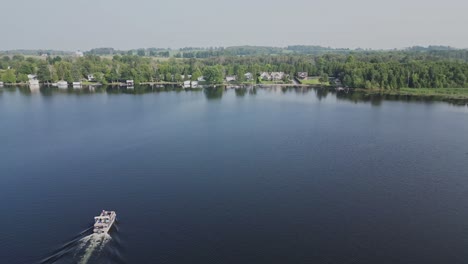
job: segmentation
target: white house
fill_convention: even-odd
[[[132,80],[127,80],[126,83],[127,86],[134,86],[134,81]]]
[[[252,73],[249,72],[244,74],[244,78],[249,81],[252,80],[253,76]]]
[[[264,80],[268,81],[271,80],[271,75],[267,72],[263,72],[260,74],[260,78],[263,80]]]
[[[308,77],[308,73],[306,72],[298,72],[297,75],[298,78],[303,79],[307,78]]]
[[[81,51],[79,50],[75,52],[75,56],[78,57],[83,57],[84,55],[85,54]]]
[[[87,77],[88,81],[94,81],[94,79],[95,79],[93,74],[88,74]]]
[[[285,75],[284,72],[272,72],[271,75],[271,80],[276,81],[282,80],[283,79]]]
[[[205,82],[206,80],[205,81],[204,76],[202,76],[198,78],[197,81],[200,82]]]

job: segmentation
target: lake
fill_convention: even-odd
[[[0,262],[7,263],[355,263],[465,263],[468,258],[468,108],[447,103],[364,96],[356,93],[338,94],[319,89],[299,88],[215,89],[185,90],[167,87],[136,87],[130,90],[115,88],[73,90],[13,88],[0,88],[0,226]],[[108,237],[92,235],[93,217],[103,209],[116,210],[119,219]]]

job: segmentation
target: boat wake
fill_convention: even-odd
[[[113,239],[108,233],[98,234],[88,234],[92,230],[92,226],[70,241],[65,244],[54,252],[48,257],[39,262],[42,264],[73,263],[85,264],[94,263],[124,263],[118,251],[119,245],[118,239]]]

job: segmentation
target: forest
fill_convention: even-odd
[[[463,50],[436,48],[421,48],[415,47],[405,50],[380,51],[332,50],[322,49],[320,54],[308,54],[320,49],[313,46],[290,46],[279,52],[278,48],[253,47],[208,49],[195,51],[191,48],[181,49],[175,53],[164,50],[155,49],[138,53],[118,54],[111,55],[113,50],[94,50],[94,52],[86,52],[84,57],[76,57],[69,55],[43,57],[18,54],[0,54],[0,80],[7,84],[28,82],[27,74],[36,74],[40,82],[47,83],[63,80],[70,82],[85,80],[88,75],[93,75],[96,82],[107,84],[132,79],[137,83],[154,82],[181,82],[185,80],[195,80],[201,76],[208,77],[207,83],[222,83],[225,76],[235,75],[239,83],[245,82],[244,73],[251,73],[255,76],[259,76],[261,72],[284,72],[292,77],[299,72],[307,72],[309,76],[327,76],[340,80],[343,86],[354,88],[381,89],[422,88],[468,88],[468,50]],[[97,54],[105,52],[107,56]],[[200,52],[207,54],[199,56]],[[188,56],[179,54],[192,54]]]

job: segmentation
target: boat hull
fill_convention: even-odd
[[[104,211],[104,209],[100,216],[95,217],[95,222],[93,232],[97,234],[107,234],[110,230],[114,224],[116,219],[116,213],[113,211]]]

